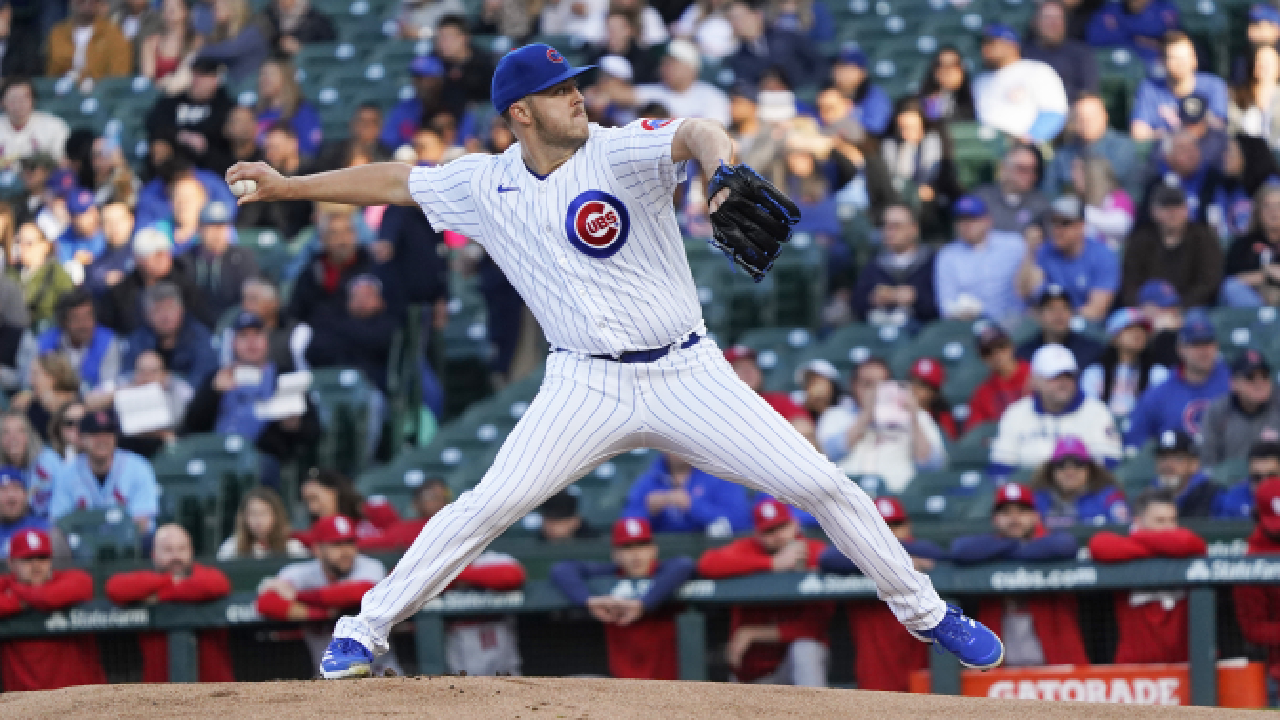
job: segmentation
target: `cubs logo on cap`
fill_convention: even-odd
[[[49,558],[52,554],[52,547],[48,534],[40,530],[29,529],[18,532],[11,537],[9,547],[9,558],[14,559]]]
[[[611,194],[596,190],[589,190],[578,195],[569,205],[565,221],[565,230],[569,240],[578,250],[591,257],[602,259],[610,257],[618,252],[628,239],[630,226],[629,214],[624,204]]]
[[[546,54],[548,60],[558,63],[564,63],[565,59],[558,50],[552,47],[548,47]]]
[[[791,521],[793,517],[790,508],[774,499],[768,498],[758,503],[754,510],[753,516],[755,531],[760,532],[766,532]]]
[[[644,518],[624,518],[615,522],[612,532],[612,545],[617,547],[648,543],[652,541],[652,532],[650,523]]]
[[[491,81],[491,96],[494,109],[499,113],[506,111],[513,103],[528,95],[543,91],[552,86],[574,77],[595,67],[591,65],[573,68],[559,51],[545,43],[534,43],[512,50],[499,60]]]

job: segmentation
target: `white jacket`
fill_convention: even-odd
[[[917,410],[917,419],[930,446],[929,458],[924,464],[917,465],[912,451],[910,429],[902,427],[886,428],[872,427],[856,446],[850,448],[847,444],[847,433],[857,419],[859,412],[854,404],[847,400],[826,410],[819,419],[816,431],[820,449],[845,472],[852,475],[875,475],[881,477],[889,490],[896,493],[905,489],[919,469],[936,469],[944,467],[947,459],[944,442],[936,422],[926,411]]]
[[[1058,439],[1064,437],[1076,437],[1084,443],[1097,462],[1117,461],[1121,457],[1122,449],[1121,439],[1112,416],[1106,405],[1099,400],[1081,395],[1076,404],[1063,413],[1055,415],[1042,412],[1034,395],[1019,400],[1009,406],[1001,417],[997,435],[992,444],[990,460],[992,464],[1009,468],[1025,468],[1036,467],[1050,459]]]

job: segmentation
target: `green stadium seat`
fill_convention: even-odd
[[[939,520],[954,521],[983,519],[989,516],[995,488],[988,487],[967,495],[956,495],[937,492],[916,492],[909,486],[899,496],[907,515],[915,521],[928,520]]]
[[[974,357],[948,369],[946,380],[942,389],[943,396],[953,407],[953,414],[957,423],[962,423],[967,419],[969,412],[969,403],[978,386],[988,377],[990,371],[984,363]]]
[[[929,496],[940,495],[949,497],[956,496],[972,496],[990,488],[993,483],[980,470],[943,470],[939,471],[923,472],[917,474],[903,491],[902,495],[920,495]]]
[[[1280,329],[1280,315],[1275,307],[1257,308],[1216,308],[1210,313],[1216,329],[1219,345],[1225,354],[1232,356],[1247,348],[1256,348],[1264,351],[1277,346],[1276,340]]]
[[[1124,489],[1131,499],[1138,493],[1150,486],[1152,480],[1156,477],[1155,458],[1154,450],[1148,446],[1133,456],[1125,459],[1115,470],[1115,476],[1118,482]]]
[[[846,376],[853,366],[873,356],[888,358],[907,341],[908,337],[904,331],[895,326],[875,326],[858,323],[851,323],[836,330],[820,345],[801,355],[799,363],[814,357],[822,357],[833,363],[842,374]]]
[[[1247,456],[1237,458],[1231,458],[1209,469],[1209,472],[1214,479],[1226,486],[1234,485],[1247,479],[1249,472],[1249,464]]]
[[[998,431],[998,423],[991,422],[982,424],[968,432],[948,449],[950,467],[955,470],[983,470],[989,465],[990,445]]]
[[[812,346],[816,341],[812,332],[806,328],[767,327],[750,330],[738,339],[738,343],[756,350],[758,363],[764,375],[764,389],[772,392],[790,390],[794,384],[793,371],[797,355],[802,351]]]
[[[134,523],[120,507],[103,509],[75,511],[59,519],[56,524],[66,539],[73,558],[78,563],[86,564],[137,559],[142,557],[140,538]]]
[[[320,463],[350,476],[357,475],[369,459],[366,454],[366,443],[372,431],[370,406],[374,387],[357,368],[321,368],[313,371],[312,396],[316,401],[325,432],[318,448]]]

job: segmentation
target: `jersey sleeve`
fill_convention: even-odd
[[[616,180],[633,196],[649,207],[655,207],[662,203],[669,204],[671,195],[685,176],[686,163],[672,162],[672,141],[684,119],[667,120],[645,118],[620,128],[606,131],[605,148],[606,158]]]
[[[421,208],[433,228],[440,232],[451,230],[475,239],[479,237],[481,229],[478,207],[472,192],[472,181],[475,173],[480,170],[490,156],[472,153],[442,166],[417,166],[411,172],[408,182],[411,195]]]

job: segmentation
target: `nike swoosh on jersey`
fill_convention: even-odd
[[[502,193],[518,191],[520,189],[517,187],[504,187],[499,185],[497,189],[499,193]]]

